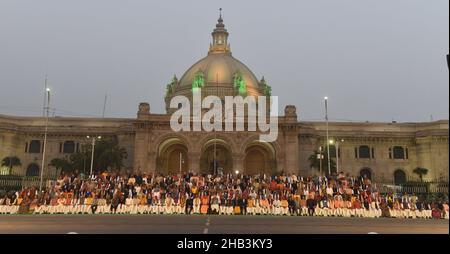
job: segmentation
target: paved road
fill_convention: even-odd
[[[274,234],[282,233],[293,234],[320,234],[324,233],[337,234],[366,234],[370,232],[375,232],[381,234],[430,233],[449,234],[449,220],[396,219],[381,218],[377,219],[367,218],[334,218],[312,217],[285,217],[263,216],[259,217],[245,216],[203,216],[193,215],[189,216],[181,215],[166,216],[162,215],[31,215],[5,215],[0,217],[0,233],[5,234],[40,233],[48,233],[65,234],[69,232],[75,232],[81,234],[129,233],[188,234],[211,234],[222,233],[245,234],[249,233]]]

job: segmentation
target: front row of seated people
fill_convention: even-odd
[[[181,195],[181,198],[173,198],[170,194],[163,197],[142,195],[138,197],[124,199],[122,195],[108,200],[91,195],[86,198],[73,198],[70,193],[61,195],[39,205],[38,199],[30,200],[25,200],[18,198],[12,201],[6,197],[0,198],[0,214],[18,214],[23,206],[27,207],[29,212],[36,214],[166,214],[208,214],[231,215],[264,215],[287,216],[311,216],[334,217],[363,217],[376,218],[381,217],[404,218],[442,218],[449,219],[449,208],[448,203],[443,203],[440,208],[438,204],[427,204],[419,202],[409,202],[398,199],[387,200],[383,199],[360,201],[355,195],[344,201],[341,196],[315,197],[300,197],[300,195],[292,195],[287,198],[277,196],[268,198],[264,195],[257,197],[249,197],[245,199],[239,196],[229,200],[226,196],[214,195]]]

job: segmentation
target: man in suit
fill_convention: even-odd
[[[316,203],[315,199],[310,196],[310,198],[309,196],[306,202],[308,210],[308,214],[309,216],[313,216],[315,211]]]
[[[194,195],[191,193],[186,193],[187,199],[186,198],[185,213],[186,215],[191,214],[191,213],[193,209],[193,205]]]
[[[289,196],[288,201],[289,214],[292,215],[298,215],[297,210],[297,205],[295,201],[293,200],[292,196]]]

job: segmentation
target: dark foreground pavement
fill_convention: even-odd
[[[6,215],[0,217],[0,234],[21,234],[26,233],[37,234],[46,234],[50,233],[63,234],[71,232],[82,234],[132,233],[183,234],[214,234],[218,233],[241,234],[253,233],[258,234],[278,234],[282,233],[291,234],[366,234],[372,232],[383,234],[397,234],[428,233],[449,234],[449,220],[444,220],[369,218],[338,218],[308,217],[285,217],[263,216],[259,217],[247,216],[203,216],[193,215],[189,216],[179,215],[168,216],[164,215]]]

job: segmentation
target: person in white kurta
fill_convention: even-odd
[[[165,204],[163,205],[165,205],[164,214],[173,214],[174,206],[174,202],[171,196],[169,195],[167,195],[165,200]]]
[[[196,196],[193,201],[193,213],[196,214],[200,214],[200,209],[201,201],[199,197],[197,196]]]

